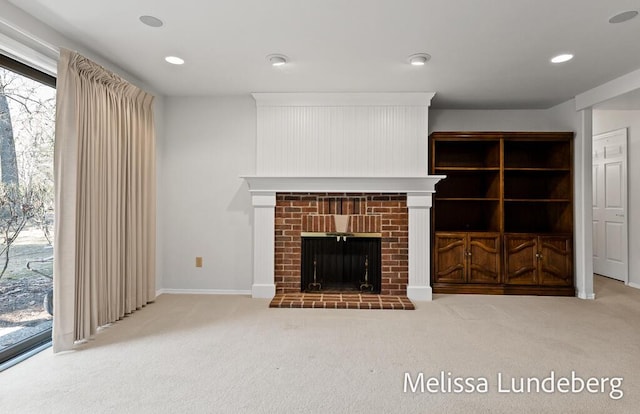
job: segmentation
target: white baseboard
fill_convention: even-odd
[[[432,301],[432,290],[431,286],[407,286],[407,297],[412,301],[424,302],[425,301]]]
[[[275,288],[275,284],[253,284],[251,294],[253,298],[269,299],[273,299],[275,295],[276,290]]]
[[[640,284],[634,282],[631,282],[627,283],[627,286],[634,287],[632,288],[640,289]]]
[[[216,289],[161,289],[156,291],[156,296],[159,296],[163,294],[196,294],[219,295],[251,295],[251,290],[238,290]]]
[[[590,294],[588,295],[583,292],[579,291],[577,293],[577,297],[581,299],[590,300],[595,300],[595,293]]]

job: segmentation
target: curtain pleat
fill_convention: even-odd
[[[144,306],[155,298],[155,212],[156,208],[155,169],[155,138],[153,114],[153,97],[79,54],[62,49],[58,67],[56,133],[54,155],[56,212],[54,266],[54,319],[53,338],[54,352],[72,349],[75,342],[90,338],[100,326],[111,323]]]

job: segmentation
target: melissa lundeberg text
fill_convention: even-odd
[[[521,377],[511,376],[501,373],[497,373],[495,383],[493,387],[488,377],[468,377],[454,375],[450,372],[440,371],[439,375],[427,377],[421,372],[414,375],[404,373],[404,383],[403,392],[408,393],[450,393],[454,394],[489,393],[492,389],[501,394],[578,394],[582,393],[597,394],[607,394],[610,399],[617,400],[623,397],[624,393],[621,388],[623,377],[592,377],[584,378],[572,371],[569,375],[561,376],[552,370],[546,377]]]

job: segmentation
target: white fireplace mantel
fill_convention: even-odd
[[[446,176],[438,175],[426,176],[396,177],[297,177],[247,176],[243,177],[248,183],[254,209],[254,268],[252,294],[254,298],[272,298],[275,294],[274,265],[275,244],[274,237],[276,194],[281,192],[308,193],[317,192],[340,193],[391,193],[406,194],[409,219],[409,274],[407,292],[409,299],[416,301],[429,301],[432,297],[430,282],[430,218],[429,211],[432,205],[432,195],[435,191],[435,184]]]
[[[435,192],[434,187],[437,182],[446,177],[442,175],[431,175],[433,176],[393,177],[285,177],[263,176],[246,176],[242,177],[247,181],[251,194],[264,193],[289,192],[338,192],[361,193],[387,193],[430,194]]]

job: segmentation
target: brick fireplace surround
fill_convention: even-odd
[[[381,295],[405,296],[408,279],[408,213],[405,194],[301,193],[278,193],[276,197],[275,216],[275,275],[276,293],[301,293],[301,232],[336,232],[333,215],[338,214],[350,215],[349,233],[381,233],[381,265],[382,269]]]
[[[412,301],[431,301],[431,290],[429,274],[430,215],[431,199],[435,184],[442,176],[404,177],[275,177],[253,176],[245,178],[252,196],[254,237],[254,282],[252,288],[252,297],[271,299],[271,307],[318,307],[372,309],[413,309]],[[381,291],[379,295],[352,292],[312,293],[301,293],[301,232],[331,233],[335,231],[333,214],[350,215],[349,233],[381,233]]]
[[[413,305],[406,296],[406,289],[408,281],[408,213],[405,194],[323,193],[278,193],[276,197],[275,216],[275,273],[276,295],[269,306],[274,307],[283,307],[397,309],[414,309]],[[349,215],[348,233],[381,233],[381,269],[382,273],[380,294],[359,294],[355,292],[335,293],[301,293],[301,233],[332,233],[337,231],[333,219],[336,214]]]

